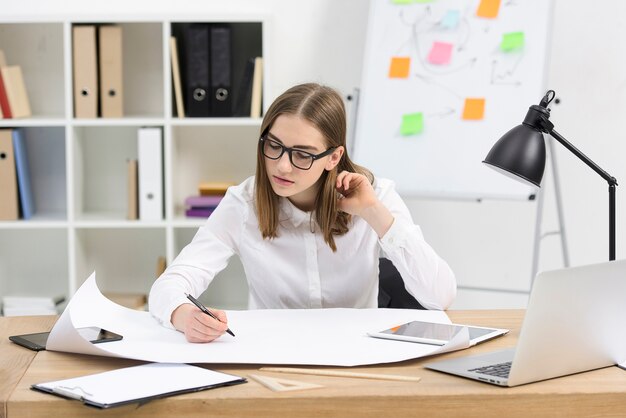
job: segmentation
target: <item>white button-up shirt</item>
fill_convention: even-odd
[[[424,239],[420,228],[414,224],[408,209],[394,188],[393,182],[377,178],[373,187],[378,197],[394,216],[394,223],[380,240],[372,228],[361,217],[353,216],[348,233],[334,238],[338,250],[334,253],[324,240],[310,212],[301,211],[285,198],[280,197],[280,207],[278,237],[271,239],[262,239],[254,206],[254,176],[237,186],[230,187],[220,204],[198,231],[191,243],[186,246],[152,287],[149,300],[150,311],[163,325],[171,327],[171,314],[180,305],[188,302],[185,293],[198,296],[206,290],[217,273],[226,267],[229,258],[235,254],[240,257],[246,274],[249,290],[249,308],[376,308],[378,303],[378,264],[381,251],[391,260],[402,276],[407,290],[427,309],[446,309],[456,296],[456,282],[453,272]]]

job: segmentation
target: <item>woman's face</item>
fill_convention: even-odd
[[[314,161],[309,170],[304,170],[294,167],[290,161],[288,152],[284,152],[280,158],[275,160],[264,158],[267,174],[273,190],[277,195],[288,198],[297,207],[302,210],[312,210],[319,185],[318,181],[324,171],[333,169],[339,161],[343,152],[343,147],[338,147],[333,153]],[[329,149],[322,134],[309,122],[297,116],[282,114],[274,122],[268,133],[268,138],[277,142],[288,148],[294,148],[313,154],[319,154]]]

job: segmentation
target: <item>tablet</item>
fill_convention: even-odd
[[[508,333],[509,330],[456,324],[447,324],[417,321],[413,321],[380,331],[374,332],[368,332],[368,335],[373,337],[437,345],[444,345],[450,341],[453,337],[465,327],[467,327],[469,332],[471,346]]]
[[[43,332],[37,333],[10,336],[9,339],[13,342],[20,345],[35,351],[40,351],[45,350],[49,332]],[[77,328],[77,330],[82,337],[85,338],[94,344],[120,340],[124,337],[115,333],[96,327],[87,327],[83,328]]]

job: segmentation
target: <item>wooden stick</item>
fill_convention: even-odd
[[[359,378],[384,380],[405,381],[419,382],[422,378],[413,376],[393,375],[369,373],[361,373],[344,371],[316,369],[294,368],[268,367],[263,367],[259,369],[262,371],[284,373],[300,374],[338,377]]]

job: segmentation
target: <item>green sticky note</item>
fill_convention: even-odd
[[[392,3],[395,4],[409,4],[413,3],[413,0],[392,0]]]
[[[401,135],[407,136],[421,133],[424,127],[423,114],[422,112],[417,112],[419,113],[406,114],[402,116],[402,124],[400,129]]]
[[[513,51],[524,48],[524,32],[510,32],[512,33],[507,33],[503,35],[502,41],[500,45],[500,49],[505,52]]]

